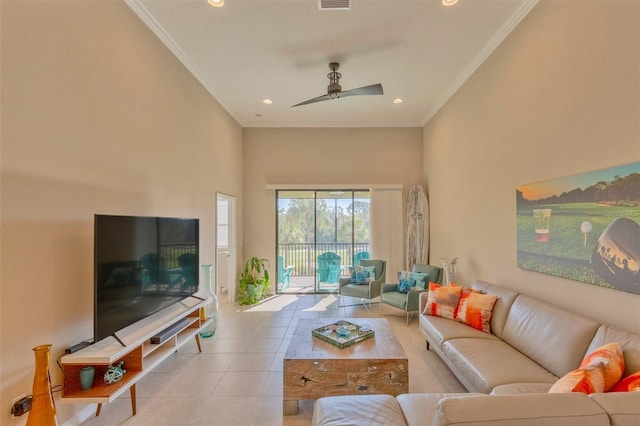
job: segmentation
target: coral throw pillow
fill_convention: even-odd
[[[614,386],[610,390],[610,392],[625,392],[636,391],[640,392],[640,370],[626,377],[621,380]]]
[[[625,369],[625,364],[621,344],[616,342],[604,345],[596,349],[585,357],[579,367],[581,369],[597,366],[597,364],[602,364],[604,377],[604,391],[607,391],[620,381]]]
[[[597,366],[575,370],[568,373],[553,384],[548,393],[558,393],[581,392],[587,394],[603,392],[604,386],[604,376],[602,363],[597,365]]]
[[[475,291],[464,291],[459,303],[455,320],[487,333],[490,333],[490,322],[494,305],[497,299],[496,295],[483,294]]]
[[[438,316],[450,319],[454,319],[462,290],[462,287],[450,287],[444,286],[431,282],[429,285],[429,290],[426,304],[423,313],[429,315]]]

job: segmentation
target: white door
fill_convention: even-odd
[[[236,285],[236,278],[235,274],[236,268],[235,261],[236,257],[235,212],[235,197],[219,193],[217,193],[216,216],[217,227],[216,238],[216,285],[214,290],[217,294],[224,288],[227,292],[228,301],[235,301]]]

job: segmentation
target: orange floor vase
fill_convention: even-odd
[[[57,426],[58,422],[56,416],[56,411],[50,384],[49,369],[50,348],[52,344],[44,344],[33,348],[35,355],[35,373],[32,392],[33,398],[31,408],[28,415],[27,426]]]

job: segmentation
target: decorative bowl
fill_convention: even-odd
[[[344,337],[345,337],[349,336],[350,332],[350,330],[343,326],[339,326],[336,330],[336,332],[339,336]]]

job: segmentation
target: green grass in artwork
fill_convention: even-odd
[[[640,224],[640,209],[636,206],[618,206],[590,203],[572,203],[568,204],[552,204],[539,206],[518,210],[517,227],[518,266],[523,268],[604,286],[610,286],[591,270],[589,263],[598,238],[609,224],[618,217],[629,217]],[[549,230],[549,241],[545,243],[537,242],[535,237],[533,211],[534,208],[552,209]],[[581,224],[586,221],[590,222],[593,230],[585,236],[581,230]]]

